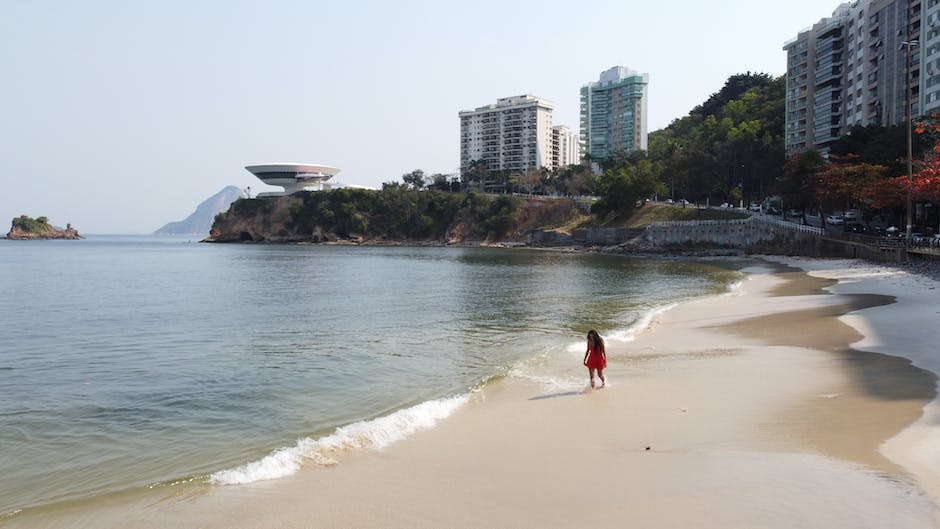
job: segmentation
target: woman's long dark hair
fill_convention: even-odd
[[[588,333],[587,338],[589,343],[594,346],[595,351],[605,351],[605,344],[603,340],[597,332],[597,331],[592,329]]]

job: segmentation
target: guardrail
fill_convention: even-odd
[[[764,215],[754,214],[749,217],[744,219],[704,220],[676,221],[653,221],[650,226],[663,227],[697,227],[724,226],[746,224],[758,222],[778,228],[805,233],[809,233],[821,236],[825,234],[824,230],[817,227],[793,223],[771,218],[768,218]]]
[[[718,226],[744,224],[751,222],[751,218],[744,219],[707,220],[672,221],[655,221],[649,224],[650,226],[659,227],[695,227]]]
[[[755,220],[763,223],[768,224],[785,229],[797,231],[804,233],[810,233],[821,236],[825,234],[825,232],[822,228],[790,222],[775,218],[768,218],[768,216],[764,214],[755,214],[750,217],[750,220]]]

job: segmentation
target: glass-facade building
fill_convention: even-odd
[[[580,150],[582,155],[589,155],[593,158],[608,158],[621,149],[627,153],[647,149],[647,102],[648,74],[641,74],[618,65],[602,73],[598,82],[585,84],[581,89],[580,122]]]

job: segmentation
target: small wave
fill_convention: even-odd
[[[260,460],[248,463],[239,467],[214,473],[209,477],[209,483],[217,485],[236,485],[286,477],[298,471],[306,459],[326,466],[337,462],[328,454],[343,450],[358,449],[380,450],[418,431],[433,428],[439,420],[446,418],[469,400],[468,394],[454,397],[425,402],[376,419],[354,423],[337,429],[333,434],[316,439],[308,437],[300,440],[294,446],[281,448]]]
[[[679,305],[679,303],[673,303],[660,307],[654,308],[641,315],[634,323],[627,328],[610,332],[606,339],[614,341],[625,342],[623,343],[634,341],[638,335],[650,326],[656,316],[671,310]]]
[[[727,291],[722,294],[728,296],[733,296],[740,295],[744,282],[743,280],[739,280],[732,283],[727,287]]]
[[[22,512],[22,509],[17,509],[12,511],[4,513],[0,513],[0,521],[2,521],[10,519]]]
[[[634,341],[636,337],[649,327],[653,321],[655,317],[672,309],[680,305],[680,303],[673,303],[667,305],[653,308],[644,313],[631,325],[623,329],[609,331],[605,333],[599,330],[606,341],[614,341],[626,343]],[[564,349],[569,353],[578,353],[583,354],[585,350],[585,341],[581,340],[568,344]]]
[[[536,383],[545,391],[570,391],[583,389],[584,383],[584,377],[560,376],[545,374],[538,374],[528,369],[521,364],[513,367],[509,374],[510,377],[530,381]]]

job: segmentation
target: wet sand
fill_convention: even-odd
[[[736,293],[686,304],[663,313],[634,342],[609,342],[608,388],[571,390],[509,377],[489,385],[449,419],[383,451],[336,454],[337,466],[310,465],[290,478],[241,486],[187,489],[154,501],[153,496],[96,509],[93,513],[66,512],[40,520],[21,518],[9,527],[36,527],[367,528],[576,527],[714,528],[739,527],[785,528],[936,527],[934,497],[923,491],[924,477],[931,473],[915,457],[885,456],[880,447],[891,438],[896,445],[891,454],[905,454],[905,443],[897,440],[935,398],[935,376],[903,359],[857,347],[867,337],[844,320],[896,305],[888,294],[867,292],[830,294],[834,279],[816,278],[777,264],[753,269]],[[571,376],[585,376],[578,352],[571,355]]]
[[[833,386],[826,398],[794,403],[778,416],[796,446],[803,446],[837,458],[859,462],[889,473],[903,474],[903,470],[878,451],[880,445],[921,417],[924,406],[936,397],[936,377],[932,372],[915,367],[905,358],[854,349],[849,346],[864,338],[858,331],[839,319],[846,314],[870,308],[890,305],[896,302],[894,297],[875,294],[847,294],[840,296],[844,301],[827,306],[744,319],[722,326],[721,330],[731,334],[758,338],[766,343],[814,349],[831,353],[834,365],[843,375],[844,382]],[[787,281],[769,293],[775,296],[816,295],[837,281],[810,276],[801,271],[788,271],[780,275]]]

